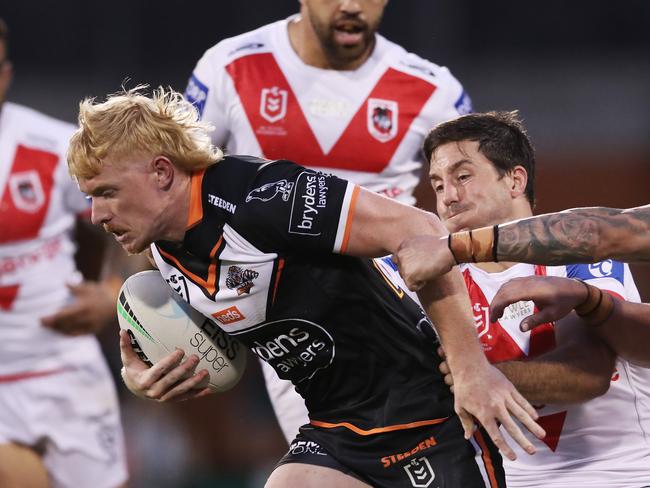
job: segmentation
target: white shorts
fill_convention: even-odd
[[[0,383],[0,444],[17,443],[38,448],[49,475],[52,488],[114,488],[124,483],[127,479],[123,434],[121,427],[115,386],[107,366],[103,360],[47,376]]]

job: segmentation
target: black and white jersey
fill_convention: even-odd
[[[390,260],[356,258],[344,255],[359,187],[333,176],[305,168],[288,161],[267,161],[250,157],[230,156],[193,176],[188,227],[183,243],[157,242],[152,245],[153,257],[166,280],[184,299],[245,345],[257,356],[271,365],[282,379],[290,380],[305,400],[312,424],[318,430],[341,426],[358,433],[371,433],[436,423],[453,414],[453,400],[437,368],[440,359],[435,355],[436,341],[425,332],[431,327],[419,306],[396,283]]]

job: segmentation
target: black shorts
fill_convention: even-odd
[[[365,436],[356,434],[343,427],[332,429],[325,429],[303,426],[301,432],[291,444],[287,453],[278,464],[303,463],[332,468],[354,477],[374,487],[400,488],[504,488],[506,484],[501,458],[496,448],[483,429],[478,430],[472,439],[465,441],[459,418],[453,417],[440,424]]]

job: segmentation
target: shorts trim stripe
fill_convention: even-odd
[[[334,423],[323,422],[311,419],[310,424],[322,428],[331,428],[344,427],[354,432],[359,435],[365,436],[401,430],[416,428],[429,425],[433,425],[441,423],[447,420],[448,417],[443,418],[419,421],[406,424],[400,424],[391,426],[374,428],[367,430],[362,429],[348,422]]]
[[[499,488],[494,468],[489,450],[480,430],[477,430],[473,437],[470,440],[477,453],[475,459],[484,481],[485,486],[492,488]]]
[[[39,371],[25,372],[13,374],[5,375],[0,375],[0,383],[4,383],[24,380],[29,379],[36,378],[58,374],[71,370],[73,368],[56,368],[58,369]]]

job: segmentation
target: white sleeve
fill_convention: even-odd
[[[198,62],[189,80],[185,93],[186,99],[194,104],[201,115],[202,120],[206,121],[213,125],[214,130],[211,134],[213,144],[222,147],[226,145],[229,135],[229,126],[224,83],[227,75],[223,60],[218,48],[221,46],[218,44],[206,52]]]
[[[278,422],[288,444],[291,443],[299,432],[299,428],[309,422],[308,412],[303,399],[295,390],[294,386],[290,381],[280,379],[275,371],[268,363],[260,360],[268,394]]]

